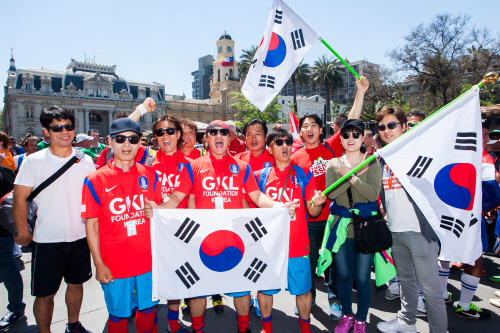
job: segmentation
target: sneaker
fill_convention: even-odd
[[[427,317],[427,315],[426,308],[424,307],[417,307],[416,317],[423,318]]]
[[[499,308],[500,308],[500,299],[496,298],[498,299],[490,299],[490,303],[495,306]]]
[[[346,333],[351,329],[354,327],[355,321],[354,315],[346,316],[347,315],[342,315],[340,322],[335,328],[335,333]]]
[[[500,290],[496,290],[498,291],[495,291],[495,295],[500,298]]]
[[[334,321],[338,321],[345,316],[342,316],[342,310],[340,305],[338,302],[334,301],[329,306],[329,314],[330,318],[334,320]]]
[[[466,311],[462,309],[461,305],[457,305],[455,312],[456,315],[463,318],[474,319],[479,319],[483,320],[491,318],[491,314],[488,310],[479,308],[472,303],[470,303],[470,309]]]
[[[453,262],[451,266],[451,267],[459,270],[462,269],[463,265],[462,263],[454,262]]]
[[[488,279],[493,282],[500,283],[500,275],[495,275],[497,276],[492,276]]]
[[[481,276],[483,277],[487,276],[487,272],[485,270],[483,266],[481,266]]]
[[[385,294],[385,298],[388,300],[394,300],[400,297],[399,290],[395,293],[389,288],[387,288]]]
[[[79,320],[75,325],[75,327],[74,328],[70,330],[69,327],[69,326],[67,323],[65,333],[93,333],[90,331],[86,330],[83,326]]]
[[[188,312],[189,310],[189,298],[186,299],[185,298],[181,304],[181,311],[184,312]]]
[[[8,310],[4,317],[0,320],[0,331],[5,330],[9,328],[22,318],[24,317],[24,312],[20,312],[14,313]]]
[[[261,314],[258,301],[257,297],[256,296],[254,303],[254,308],[255,314],[257,317],[261,317]]]
[[[365,333],[366,327],[366,322],[356,321],[355,321],[353,333]]]
[[[385,322],[381,322],[377,324],[377,329],[382,332],[392,332],[417,333],[416,326],[417,325],[410,325],[406,323],[402,320],[397,317],[393,319],[393,320]]]
[[[222,313],[224,310],[224,306],[221,295],[214,295],[211,297],[213,306],[216,313]]]
[[[237,330],[237,333],[251,333],[251,331],[248,327],[244,332],[240,332],[238,328]]]
[[[451,292],[448,292],[448,296],[449,297],[445,298],[445,304],[448,305],[452,303],[453,303],[453,299],[452,294]]]
[[[182,327],[174,332],[171,331],[169,326],[167,326],[166,331],[166,333],[189,333],[189,331],[184,327]]]

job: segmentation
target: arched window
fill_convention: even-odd
[[[220,69],[218,69],[218,82],[220,82],[221,81],[220,76]]]
[[[229,79],[232,79],[233,77],[233,71],[230,67],[229,72]]]
[[[89,122],[100,123],[102,123],[102,119],[100,115],[96,113],[90,113],[89,116]]]

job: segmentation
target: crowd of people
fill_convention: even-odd
[[[416,332],[416,316],[426,316],[431,332],[447,332],[447,305],[453,301],[446,287],[451,263],[438,261],[439,245],[437,235],[385,161],[379,158],[363,167],[326,195],[321,192],[355,168],[382,146],[391,142],[424,120],[426,114],[416,111],[407,115],[398,107],[385,107],[376,114],[377,135],[360,121],[364,96],[369,86],[368,79],[356,80],[357,95],[349,114],[336,116],[333,126],[334,134],[323,141],[323,122],[315,113],[300,117],[299,124],[300,137],[295,138],[277,122],[269,134],[266,122],[257,118],[245,124],[240,133],[233,121],[213,120],[206,128],[202,142],[197,142],[197,125],[189,119],[178,119],[171,115],[161,115],[155,121],[148,139],[138,124],[141,115],[155,111],[156,103],[149,97],[130,115],[117,118],[111,123],[109,137],[102,139],[98,130],[75,134],[75,118],[71,112],[57,106],[45,108],[40,117],[43,139],[28,134],[17,145],[16,140],[0,132],[0,150],[2,197],[13,189],[13,213],[17,234],[12,234],[0,225],[0,273],[8,294],[7,313],[0,322],[0,330],[9,328],[24,316],[23,282],[14,260],[17,245],[32,248],[31,294],[35,297],[33,311],[39,332],[50,332],[55,296],[64,277],[68,318],[66,332],[88,332],[78,319],[84,293],[83,284],[92,277],[91,258],[95,267],[95,278],[101,283],[109,317],[107,325],[109,333],[128,332],[127,319],[134,315],[137,332],[156,332],[159,319],[168,321],[167,333],[188,333],[179,320],[181,305],[189,310],[193,333],[205,332],[206,295],[183,300],[168,300],[168,318],[158,318],[152,295],[152,264],[150,222],[154,209],[220,209],[287,208],[290,216],[290,235],[288,261],[288,292],[296,297],[297,331],[311,333],[310,314],[317,297],[315,284],[320,251],[330,251],[332,260],[324,275],[328,285],[329,315],[336,322],[335,333],[365,332],[372,294],[371,275],[375,254],[356,252],[352,213],[366,218],[380,212],[384,214],[394,240],[391,250],[398,276],[389,282],[386,299],[401,299],[401,309],[393,320],[376,324],[380,332]],[[234,299],[238,333],[249,333],[250,308],[253,303],[262,323],[262,333],[272,333],[273,296],[281,290],[259,290],[255,298],[249,290],[226,294]],[[481,275],[481,257],[472,265],[465,265],[460,297],[455,312],[462,318],[488,319],[489,313],[471,303]],[[30,194],[65,165],[70,166],[33,199],[38,207],[36,224],[31,232],[28,225]],[[206,177],[231,180],[233,191],[206,191]],[[223,311],[222,295],[212,295],[214,310]],[[353,280],[357,291],[357,312],[352,310]],[[497,163],[485,150],[482,163]],[[491,141],[486,132],[485,147]]]

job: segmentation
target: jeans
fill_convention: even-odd
[[[367,316],[370,305],[372,293],[371,284],[371,268],[373,264],[374,254],[368,254],[356,253],[353,249],[354,239],[347,237],[345,242],[340,248],[338,252],[334,257],[336,263],[337,273],[337,284],[339,293],[339,297],[343,314],[348,315],[352,315],[352,282],[353,276],[357,287],[357,309],[356,320],[362,321],[366,321]]]
[[[8,294],[8,301],[7,310],[15,313],[24,312],[25,308],[25,305],[22,300],[23,298],[23,283],[21,275],[17,266],[13,255],[14,239],[12,235],[0,237],[0,279],[3,281]]]
[[[427,242],[420,232],[392,232],[393,241],[392,252],[400,283],[400,289],[401,309],[398,313],[398,317],[409,325],[414,325],[416,321],[416,316],[418,301],[418,285],[421,289],[426,302],[427,314],[427,319],[431,333],[442,333],[447,332],[447,313],[445,304],[439,282],[438,269],[438,246],[437,242]]]
[[[314,303],[316,296],[316,290],[315,285],[316,271],[319,258],[319,251],[321,247],[324,235],[325,225],[326,227],[326,221],[318,221],[316,222],[308,222],[308,234],[310,245],[310,249],[311,277],[312,284],[311,289],[312,297]],[[328,275],[328,271],[325,271],[325,276],[327,276],[328,282],[328,291],[329,297],[332,293],[338,296],[336,280],[336,276],[335,261],[333,261]]]

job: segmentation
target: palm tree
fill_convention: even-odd
[[[303,87],[307,86],[309,84],[310,80],[311,71],[309,65],[307,64],[300,63],[299,65],[294,72],[291,77],[290,80],[293,86],[294,109],[294,110],[296,114],[298,113],[297,108],[297,84]]]
[[[329,57],[323,56],[317,60],[312,68],[312,86],[314,90],[317,86],[321,90],[324,86],[326,95],[326,107],[327,113],[331,113],[330,98],[330,92],[335,89],[343,87],[343,79],[341,74],[337,67],[338,60],[332,61]],[[326,120],[325,118],[326,132],[326,136],[330,135],[329,134],[329,128],[326,124]]]
[[[241,51],[243,52],[239,59],[241,59],[238,64],[239,68],[239,72],[241,80],[243,81],[247,74],[250,68],[252,62],[257,51],[258,47],[254,45],[250,45],[250,49],[244,50]]]

